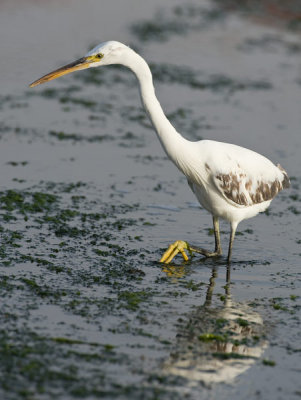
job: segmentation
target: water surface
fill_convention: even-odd
[[[218,2],[191,2],[185,6],[176,1],[161,2],[153,0],[142,6],[137,0],[101,2],[93,1],[15,2],[0,2],[0,29],[3,45],[1,61],[0,134],[1,189],[0,244],[1,267],[0,392],[4,399],[72,399],[76,398],[181,399],[269,399],[300,398],[300,195],[300,36],[298,25],[298,8],[274,13],[267,18],[266,9],[240,9],[234,1],[224,7]],[[211,249],[213,245],[210,215],[201,210],[182,176],[166,157],[141,107],[135,78],[124,68],[107,68],[74,74],[33,90],[26,86],[43,74],[82,55],[94,44],[109,39],[121,40],[137,49],[151,65],[158,97],[166,113],[178,130],[188,139],[210,138],[235,143],[262,153],[283,166],[291,176],[292,188],[279,194],[266,213],[241,223],[234,247],[232,268],[227,270],[225,257],[207,261],[198,256],[186,264],[178,257],[172,266],[162,266],[157,262],[169,242],[180,239]],[[229,227],[222,222],[222,245],[227,248]]]

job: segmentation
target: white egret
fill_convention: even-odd
[[[209,140],[202,140],[195,142],[188,141],[177,132],[165,115],[156,97],[150,68],[144,59],[134,51],[122,43],[114,41],[100,43],[83,57],[44,76],[32,83],[30,87],[44,83],[74,71],[95,67],[116,64],[124,65],[134,72],[138,80],[142,103],[149,117],[166,154],[186,177],[190,187],[203,207],[212,214],[215,239],[215,250],[210,252],[201,248],[190,246],[187,242],[180,240],[170,245],[168,249],[161,258],[160,262],[169,263],[180,252],[185,260],[189,260],[185,250],[199,253],[207,257],[218,256],[222,254],[219,226],[219,218],[229,221],[231,229],[227,261],[230,263],[235,232],[240,221],[254,216],[260,212],[265,211],[279,191],[290,186],[290,182],[287,173],[279,164],[275,166],[270,160],[255,152],[236,145]]]

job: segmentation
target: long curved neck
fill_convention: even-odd
[[[141,101],[148,115],[160,141],[167,155],[178,165],[180,155],[181,145],[188,141],[178,133],[169,121],[165,115],[159,102],[156,97],[150,68],[143,58],[132,50],[130,50],[129,54],[124,63],[124,65],[131,69],[137,77],[140,88]]]

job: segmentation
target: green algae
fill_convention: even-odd
[[[88,137],[87,137],[83,135],[72,133],[66,133],[62,131],[53,131],[53,130],[49,132],[49,136],[57,139],[60,141],[65,141],[82,142],[97,143],[95,142],[111,141],[115,139],[111,136],[107,135],[96,135]]]
[[[137,22],[131,25],[130,30],[140,41],[144,43],[150,41],[164,42],[174,35],[184,35],[192,31],[198,31],[206,28],[211,24],[219,21],[224,18],[224,14],[217,8],[212,8],[190,4],[183,5],[178,5],[172,8],[168,14],[162,10],[155,15],[153,19]]]
[[[10,165],[15,167],[18,166],[26,166],[28,163],[28,161],[18,161],[20,162],[14,161],[11,161],[7,162],[7,165]]]
[[[204,333],[198,337],[199,340],[203,342],[210,342],[212,341],[225,342],[227,341],[227,337],[222,335],[211,333]]]
[[[9,389],[12,396],[22,396],[22,398],[35,398],[43,393],[56,397],[67,393],[71,394],[81,390],[83,374],[77,363],[94,363],[94,368],[89,368],[90,378],[88,379],[89,383],[89,388],[93,387],[100,391],[105,381],[105,377],[101,367],[104,362],[107,365],[125,362],[125,356],[119,357],[113,352],[114,346],[108,344],[100,345],[97,343],[88,343],[89,347],[98,349],[98,353],[90,352],[83,352],[76,350],[70,350],[70,348],[82,347],[86,344],[79,340],[69,340],[66,338],[50,338],[41,336],[28,330],[22,330],[15,335],[18,337],[18,342],[12,343],[9,337],[4,331],[0,331],[0,340],[1,344],[0,355],[5,364],[1,366],[1,374],[0,381],[2,389]],[[57,365],[56,358],[61,355],[66,359],[61,366]],[[26,386],[26,380],[31,384]],[[91,385],[94,379],[94,384]]]
[[[275,303],[272,305],[275,310],[288,311],[288,308],[278,303]]]
[[[196,90],[210,90],[217,93],[223,91],[230,93],[245,90],[267,90],[272,88],[272,84],[266,81],[239,81],[224,75],[219,75],[217,74],[206,77],[198,71],[185,66],[177,66],[163,63],[161,64],[151,64],[150,66],[155,80],[164,83],[175,83],[184,85]]]
[[[50,210],[52,206],[57,200],[57,196],[52,194],[40,192],[28,193],[30,192],[22,192],[14,190],[8,190],[5,192],[0,192],[0,200],[1,208],[8,211],[12,211],[16,210],[22,214],[31,213],[36,213]]]
[[[64,289],[58,290],[49,286],[50,285],[43,284],[45,285],[40,285],[33,279],[24,278],[20,278],[20,281],[25,284],[26,287],[36,295],[42,298],[53,298],[57,299],[63,296],[66,296],[66,292]]]
[[[95,347],[100,346],[100,344],[99,343],[91,342],[88,343],[80,340],[67,338],[65,337],[53,337],[55,338],[51,338],[51,340],[57,343],[61,344],[76,345],[76,344],[87,345]],[[105,345],[105,349],[106,347],[108,345]]]
[[[238,324],[242,327],[247,327],[249,325],[249,321],[246,321],[248,320],[241,318],[239,318],[236,320]]]
[[[169,277],[154,261],[160,257],[157,244],[163,235],[162,222],[170,229],[166,219],[141,220],[138,216],[145,212],[144,205],[133,204],[133,196],[121,198],[103,182],[100,190],[83,182],[63,183],[45,182],[24,190],[13,190],[10,199],[1,203],[0,252],[2,271],[0,286],[2,296],[0,340],[1,347],[0,386],[11,399],[78,398],[182,399],[191,397],[176,388],[187,389],[187,381],[152,372],[151,367],[158,371],[158,363],[176,347],[181,351],[180,345],[174,344],[184,331],[175,331],[199,304],[205,293],[202,282],[207,280],[206,270],[208,265],[197,260],[185,267],[181,279],[175,279],[171,268]],[[63,89],[47,89],[36,94],[41,100],[60,105],[62,111],[70,110],[70,118],[78,111],[86,114],[85,124],[106,122],[101,108],[111,116],[114,107],[108,103],[97,103],[83,92],[83,101],[79,101],[84,84],[99,85],[105,88],[114,85],[126,92],[134,85],[134,78],[119,69],[98,69],[94,68],[73,77],[81,86],[72,87],[72,77]],[[178,84],[184,89],[212,91],[216,96],[243,91],[273,89],[276,85],[261,79],[242,80],[228,79],[227,75],[214,76],[183,66],[177,70],[168,64],[153,64],[156,81],[167,85]],[[141,164],[165,167],[166,157],[135,153],[132,149],[146,145],[129,123],[148,129],[149,125],[142,110],[122,105],[114,111],[121,114],[123,126],[117,140],[121,146],[129,149],[127,157]],[[72,146],[74,142],[99,144],[117,138],[104,135],[84,134],[74,121],[66,130],[38,131],[23,128],[18,120],[17,128],[0,123],[0,132],[11,132],[21,138],[37,138],[43,136],[54,146]],[[198,316],[204,328],[200,337],[211,336],[208,345],[225,338],[235,346],[260,344],[263,339],[262,331],[247,338],[238,340],[227,318],[206,315],[205,311]],[[197,8],[184,5],[172,10],[172,20],[180,22],[167,24],[164,33],[164,18],[157,23],[160,40],[199,29],[195,24],[200,15]],[[214,129],[213,118],[207,120],[189,109],[169,104],[169,109],[174,110],[168,116],[178,129],[197,132],[193,139],[198,139],[202,130]],[[298,295],[261,306],[257,300],[258,312],[278,317],[282,307],[298,305]],[[244,298],[240,291],[249,292],[236,277],[243,273],[243,268],[256,270],[256,263],[242,266],[238,260],[234,265],[235,296]],[[165,185],[152,180],[147,190],[154,190],[156,195],[165,195]],[[53,202],[35,198],[36,192],[56,197]],[[212,22],[225,18],[220,14],[208,13],[206,18]],[[11,99],[6,103],[9,108],[22,106],[18,99]],[[277,276],[276,284],[284,282],[294,277]],[[19,161],[12,161],[11,167],[24,167]],[[268,277],[269,267],[257,271]],[[198,385],[197,397],[207,392]],[[293,194],[289,201],[299,202],[298,194]],[[229,359],[237,357],[231,353],[218,358]],[[195,327],[190,322],[189,329],[192,338]],[[62,320],[50,319],[63,312]],[[137,182],[133,178],[132,191],[137,190]],[[102,335],[109,341],[115,344],[103,344]],[[55,311],[44,310],[45,305],[53,307]],[[218,300],[225,301],[226,295],[219,295]],[[133,340],[135,344],[127,345],[127,339]],[[89,340],[90,331],[97,337]],[[297,215],[291,208],[288,213]],[[250,322],[246,330],[254,326]],[[198,339],[201,344],[207,343]]]
[[[233,352],[228,353],[222,352],[216,352],[212,354],[213,356],[214,357],[223,360],[227,360],[236,359],[240,360],[247,359],[256,359],[256,357],[246,355]]]
[[[207,285],[203,282],[196,283],[192,280],[190,280],[185,282],[180,285],[194,292],[198,291],[205,285]]]
[[[69,86],[62,88],[48,88],[37,91],[30,91],[26,92],[27,97],[28,96],[40,96],[47,99],[59,99],[60,97],[64,97],[68,96],[73,93],[79,92],[82,88],[80,86],[74,85],[69,85]]]
[[[292,307],[289,306],[291,305],[285,305],[286,299],[279,297],[275,298],[270,299],[270,303],[273,309],[277,311],[281,311],[290,313],[294,313],[294,311]]]
[[[275,361],[270,360],[266,359],[263,359],[262,362],[263,365],[273,367],[276,365]]]
[[[79,98],[71,97],[69,95],[67,96],[61,97],[59,98],[59,102],[63,104],[68,104],[70,103],[75,105],[79,105],[89,109],[94,107],[98,104],[94,101],[88,100],[89,99],[84,99],[80,97]]]
[[[138,291],[134,292],[130,291],[123,291],[118,295],[118,299],[120,302],[120,307],[124,307],[132,311],[136,311],[140,306],[141,303],[144,302],[149,299],[152,295],[150,292],[144,291]]]

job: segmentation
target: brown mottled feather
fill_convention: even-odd
[[[290,182],[286,171],[278,164],[277,166],[283,174],[283,178],[282,182],[277,179],[272,182],[257,181],[255,191],[250,191],[254,185],[251,179],[247,179],[247,175],[243,173],[236,174],[232,173],[228,174],[218,174],[215,178],[220,181],[219,187],[227,198],[237,204],[247,206],[254,204],[258,204],[265,201],[272,200],[281,190],[290,186]]]

